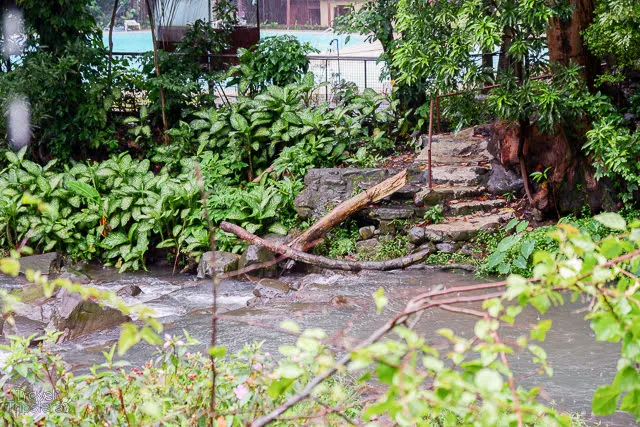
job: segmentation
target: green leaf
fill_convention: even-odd
[[[491,270],[494,268],[504,260],[506,256],[505,252],[495,252],[487,258],[486,267],[487,269]]]
[[[552,325],[552,321],[548,319],[539,322],[530,332],[530,338],[533,340],[544,341],[546,337],[546,334]]]
[[[509,223],[505,226],[505,230],[508,231],[515,227],[519,222],[520,221],[516,218],[514,218],[509,221]]]
[[[108,249],[112,249],[120,245],[129,241],[127,236],[121,232],[112,232],[105,237],[102,242],[102,246]]]
[[[234,129],[238,131],[243,132],[248,128],[248,124],[246,119],[240,114],[236,113],[232,113],[230,117],[230,121],[231,125]]]
[[[497,393],[502,389],[504,382],[500,374],[496,371],[489,369],[485,368],[480,370],[476,373],[475,379],[475,383],[477,387],[490,393]]]
[[[98,192],[91,186],[85,183],[77,181],[70,181],[66,183],[67,189],[75,194],[85,198],[95,200],[99,200],[100,196]]]
[[[609,212],[605,212],[600,214],[593,217],[594,219],[610,229],[624,231],[626,230],[626,222],[622,216],[616,213]]]
[[[608,259],[613,259],[617,257],[623,253],[624,249],[621,245],[619,240],[615,237],[609,237],[601,243],[599,248],[599,252]]]
[[[529,221],[520,221],[516,227],[516,232],[519,233],[523,232],[527,227],[529,225]]]
[[[280,323],[280,328],[294,333],[298,333],[300,332],[300,328],[298,324],[295,321],[291,320],[286,320]]]
[[[384,288],[380,287],[373,295],[374,301],[376,305],[378,314],[380,314],[382,310],[388,303],[388,298],[385,296],[384,291],[385,293]]]
[[[617,403],[621,394],[620,390],[611,385],[606,385],[598,388],[593,395],[592,406],[592,410],[595,415],[610,415],[614,413],[617,407]]]
[[[536,241],[527,239],[527,240],[522,241],[520,249],[521,249],[521,255],[525,258],[523,259],[528,260],[531,255],[532,254],[535,247],[535,242]]]
[[[2,258],[0,261],[0,271],[5,274],[15,277],[19,275],[20,267],[19,261],[14,259],[8,258]]]
[[[121,325],[121,330],[119,339],[118,344],[118,354],[121,356],[125,354],[129,349],[139,342],[140,338],[137,327],[133,324],[128,322]]]
[[[5,151],[5,156],[10,163],[14,165],[18,165],[20,162],[20,161],[17,155],[11,151]]]
[[[597,341],[605,341],[616,342],[620,339],[621,331],[620,326],[612,313],[603,311],[595,314],[591,322],[590,327],[595,332]]]
[[[216,358],[224,357],[227,353],[227,350],[225,346],[214,346],[209,348],[208,353],[211,357]]]
[[[502,252],[506,252],[510,249],[517,243],[521,240],[522,236],[523,235],[510,235],[512,236],[508,236],[503,239],[499,243],[497,247],[497,251]]]
[[[627,366],[619,370],[617,373],[612,384],[615,388],[621,391],[630,391],[636,388],[640,388],[640,376],[638,372],[635,367],[631,366]]]
[[[284,362],[277,368],[276,373],[277,375],[283,378],[295,379],[299,377],[304,374],[304,370],[296,363],[288,362]]]
[[[521,269],[525,269],[527,268],[527,264],[526,260],[523,256],[519,255],[513,262],[513,265]]]
[[[633,414],[636,418],[636,422],[640,422],[640,389],[634,389],[625,395],[622,400],[620,407],[620,410],[628,412]]]
[[[274,233],[285,236],[288,232],[288,229],[281,223],[276,223],[269,226],[268,231],[272,233]]]
[[[288,122],[288,123],[297,125],[302,124],[302,122],[298,116],[298,115],[292,112],[284,112],[282,115],[282,119],[283,119]]]
[[[283,395],[291,386],[295,381],[295,379],[284,378],[280,378],[272,382],[267,390],[267,394],[273,399],[275,399]]]

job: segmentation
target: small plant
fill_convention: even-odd
[[[442,205],[434,205],[427,210],[424,215],[424,220],[432,224],[438,224],[444,220],[443,209]]]
[[[507,203],[509,203],[516,198],[516,194],[514,191],[510,191],[502,194],[502,195],[505,199]]]
[[[539,184],[543,184],[547,183],[549,175],[549,171],[550,171],[552,167],[550,166],[546,168],[545,167],[544,171],[537,171],[530,174],[532,180],[537,183]]]
[[[530,239],[523,239],[524,235],[523,233],[526,229],[529,223],[528,221],[522,221],[514,218],[505,226],[505,231],[514,230],[514,234],[505,237],[498,243],[494,252],[487,258],[486,262],[483,266],[483,271],[496,271],[503,275],[507,275],[517,269],[523,270],[527,270],[528,261],[534,250],[535,246],[535,241]],[[517,247],[515,254],[512,249]]]

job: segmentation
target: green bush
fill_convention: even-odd
[[[230,69],[231,78],[228,85],[238,85],[238,89],[241,94],[255,94],[260,92],[270,85],[283,86],[294,83],[308,71],[309,63],[308,54],[314,52],[320,52],[308,43],[300,43],[295,36],[288,35],[264,37],[253,47],[249,49],[242,48],[238,50],[240,64]]]

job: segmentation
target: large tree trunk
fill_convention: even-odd
[[[553,20],[551,25],[547,32],[550,61],[566,66],[572,63],[582,66],[581,74],[591,90],[593,88],[593,83],[595,76],[600,72],[600,65],[598,59],[587,50],[583,40],[582,34],[592,22],[594,17],[595,0],[569,0],[574,9],[571,20],[565,21]]]
[[[588,206],[593,210],[601,209],[610,202],[609,194],[594,178],[591,162],[584,155],[581,149],[587,127],[587,123],[565,123],[550,134],[541,133],[535,125],[526,126],[521,136],[520,126],[497,122],[494,127],[494,134],[492,139],[493,151],[504,165],[518,171],[521,167],[523,159],[518,156],[520,146],[527,172],[542,172],[550,166],[547,182],[534,185],[533,206],[547,215],[559,213],[577,212],[584,206]],[[581,34],[593,21],[594,0],[569,0],[574,8],[572,19],[565,21],[553,20],[547,32],[550,61],[566,66],[573,63],[582,66],[581,74],[590,89],[599,70],[598,60],[587,51]]]

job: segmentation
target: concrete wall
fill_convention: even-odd
[[[328,26],[332,26],[332,22],[336,15],[336,7],[347,7],[353,4],[357,10],[361,7],[365,0],[320,0],[320,25],[330,27]]]

